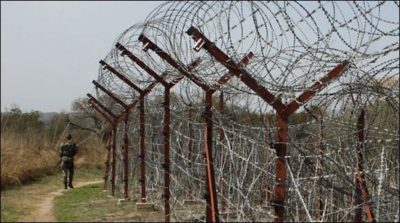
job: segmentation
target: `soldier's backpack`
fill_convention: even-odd
[[[61,151],[61,156],[65,156],[71,158],[72,158],[76,155],[77,151],[76,144],[74,143],[67,143],[63,145],[62,144]]]

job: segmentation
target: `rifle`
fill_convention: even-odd
[[[60,158],[60,159],[56,165],[55,167],[57,168],[61,163],[62,162],[62,158]]]

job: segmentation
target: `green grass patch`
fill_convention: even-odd
[[[63,187],[61,169],[57,174],[53,175],[49,175],[21,186],[10,187],[1,191],[1,222],[14,222],[19,220],[23,216],[27,215],[34,210],[38,200],[42,199],[45,196],[51,192],[59,189]],[[76,169],[74,182],[82,181],[101,180],[102,175],[102,171],[98,169]]]
[[[93,185],[90,185],[66,191],[63,195],[55,198],[54,205],[55,216],[58,221],[86,221],[91,220],[98,219],[97,213],[93,211],[93,207],[97,206],[102,203],[105,197],[105,194],[102,189],[102,184],[97,184]]]
[[[125,203],[121,205],[118,205],[118,198],[112,197],[108,197],[106,192],[103,191],[103,184],[95,184],[93,185],[89,185],[71,190],[66,191],[63,195],[56,198],[54,202],[54,207],[56,220],[65,222],[68,221],[122,221],[126,220],[135,221],[142,221],[143,219],[139,215],[135,215],[135,202],[131,201]]]
[[[55,198],[54,205],[54,213],[57,221],[68,222],[81,222],[88,221],[95,222],[99,221],[138,222],[146,222],[150,221],[155,222],[159,222],[164,221],[164,215],[162,210],[136,212],[136,202],[132,200],[121,203],[123,204],[118,204],[118,199],[120,198],[107,196],[108,194],[103,191],[103,184],[94,184],[68,190],[62,194],[64,195]]]

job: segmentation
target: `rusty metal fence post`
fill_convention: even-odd
[[[116,125],[124,119],[127,121],[127,118],[131,109],[139,102],[143,102],[145,96],[150,93],[153,88],[158,84],[158,81],[154,81],[143,90],[137,86],[122,74],[116,70],[104,61],[100,59],[99,63],[104,67],[102,68],[108,70],[119,78],[140,94],[140,98],[131,103],[127,105],[120,100],[113,94],[95,81],[92,82],[99,88],[120,104],[125,108],[125,112],[124,112],[118,116],[115,115],[108,109],[93,97],[89,94],[87,94],[90,99],[89,101],[94,101],[91,103],[97,105],[103,110],[96,109],[111,123],[112,129],[110,134],[111,140],[110,140],[112,151],[112,186],[112,195],[115,196],[115,159],[116,137]],[[144,130],[144,110],[141,109],[142,111],[140,118],[141,126],[141,148],[140,150],[143,155],[141,159],[142,167],[142,180],[141,178],[142,186],[142,201],[144,201],[146,197],[145,184],[145,178],[143,180],[143,175],[145,176],[144,167],[145,158],[144,153],[145,153],[144,140],[145,134],[143,134]],[[127,194],[127,180],[128,182],[127,164],[129,163],[127,149],[129,149],[129,141],[126,134],[125,136],[125,153],[126,157],[125,162],[125,195]],[[123,55],[130,52],[124,47],[121,44],[117,43],[116,46],[119,50],[123,51],[121,55]],[[103,109],[110,116],[112,117],[112,120],[105,115],[104,115]],[[178,78],[173,80],[177,82],[183,78]],[[167,74],[165,73],[160,76],[163,77]],[[125,128],[127,134],[127,122]]]
[[[165,87],[164,98],[163,106],[164,106],[163,128],[164,146],[164,161],[163,165],[164,171],[164,192],[163,197],[165,201],[164,203],[165,213],[165,222],[170,222],[170,201],[169,203],[170,195],[170,89],[167,87]]]
[[[222,165],[224,162],[225,155],[224,142],[225,138],[224,131],[222,123],[222,119],[221,122],[221,128],[220,126],[219,131],[220,151],[220,161]],[[226,211],[228,207],[227,208],[227,203],[225,197],[226,192],[224,186],[224,182],[220,182],[220,191],[219,191],[221,195],[221,211],[222,213]],[[223,91],[220,92],[219,101],[219,111],[222,116],[224,113],[224,95]]]
[[[277,113],[276,119],[277,131],[277,142],[275,146],[277,157],[275,161],[275,184],[273,204],[275,211],[275,216],[274,221],[279,222],[284,222],[285,203],[286,164],[285,159],[288,140],[288,119],[298,108],[309,100],[319,91],[326,86],[329,81],[341,75],[348,68],[348,61],[344,61],[343,63],[338,65],[332,70],[318,81],[316,82],[299,96],[288,104],[283,104],[280,98],[276,97],[256,81],[241,65],[236,63],[198,30],[192,26],[185,32],[189,35],[196,41],[196,50],[203,48],[229,70],[258,95],[275,109]]]
[[[144,70],[158,82],[164,86],[164,116],[163,125],[164,147],[164,162],[163,167],[165,171],[164,174],[164,192],[163,196],[164,202],[165,222],[170,222],[170,201],[169,203],[170,195],[170,173],[171,175],[170,166],[170,91],[172,87],[184,78],[183,74],[175,78],[169,83],[164,80],[165,75],[167,75],[167,71],[160,75],[155,72],[142,61],[131,52],[118,42],[115,47],[122,51],[123,55],[127,55],[130,59]],[[194,69],[199,64],[200,60],[197,59],[192,63],[188,66],[189,70]],[[140,93],[144,96],[150,92],[146,89]],[[147,47],[142,50],[147,51]]]
[[[213,128],[212,113],[212,94],[207,90],[205,97],[205,109],[204,113],[205,123],[205,145],[206,167],[206,179],[208,191],[205,195],[206,201],[208,205],[206,209],[206,218],[211,220],[213,222],[219,222],[218,211],[218,205],[216,193],[215,181],[213,160],[212,147]]]
[[[111,129],[108,135],[108,143],[106,147],[107,151],[106,159],[105,163],[104,178],[104,184],[103,189],[106,190],[108,189],[109,168],[110,159],[112,147],[112,131]],[[114,121],[96,105],[96,103],[90,98],[88,101],[92,108],[93,108],[99,112],[110,124],[110,125],[114,125]],[[90,94],[87,96],[92,97]]]
[[[117,129],[116,128],[117,123],[116,119],[117,119],[116,115],[112,112],[100,102],[96,99],[90,94],[88,92],[87,96],[89,97],[89,103],[90,101],[93,105],[97,105],[93,107],[98,106],[97,110],[102,114],[103,114],[106,119],[111,123],[111,129],[112,127],[111,133],[112,139],[111,139],[112,159],[112,168],[111,173],[112,171],[111,182],[111,190],[112,196],[115,196],[115,181],[116,173],[115,169],[116,161],[115,157],[116,155],[116,133]],[[105,111],[108,115],[112,117],[114,119],[109,118],[108,119],[104,112],[101,111]],[[100,111],[99,107],[100,108],[102,109]]]
[[[356,157],[356,177],[355,181],[356,185],[356,204],[354,220],[356,222],[362,222],[361,210],[361,206],[364,202],[364,208],[369,222],[376,222],[373,211],[371,203],[369,200],[369,194],[368,189],[366,183],[364,171],[363,166],[363,161],[362,150],[364,150],[365,142],[365,110],[360,108],[359,114],[357,120],[357,134]]]
[[[205,124],[205,147],[206,169],[206,185],[207,193],[205,194],[205,198],[207,203],[206,210],[206,217],[207,221],[219,222],[219,215],[217,198],[216,193],[215,181],[213,164],[212,149],[212,114],[211,110],[212,104],[212,95],[224,84],[234,75],[230,72],[223,75],[217,82],[218,83],[211,86],[204,83],[197,77],[194,74],[190,73],[191,69],[185,69],[174,60],[169,54],[165,52],[145,36],[142,33],[139,37],[139,40],[142,41],[145,46],[145,50],[151,49],[169,64],[180,72],[180,74],[185,76],[202,89],[205,93],[205,110],[204,114]],[[253,56],[251,52],[243,58],[241,62],[241,66],[246,65]]]
[[[276,154],[277,158],[275,160],[275,183],[273,204],[275,211],[275,221],[281,222],[284,221],[285,203],[286,177],[286,166],[285,159],[287,147],[288,139],[288,114],[282,114],[278,113],[276,117],[277,135],[277,141],[275,145]]]
[[[92,82],[96,87],[104,92],[125,109],[124,126],[124,140],[123,138],[124,144],[123,146],[124,150],[124,155],[123,159],[124,169],[124,199],[128,199],[129,195],[128,194],[128,178],[129,173],[128,169],[129,159],[128,153],[129,143],[128,136],[129,114],[128,105],[120,99],[114,94],[99,83],[97,81],[93,80]]]

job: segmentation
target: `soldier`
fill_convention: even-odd
[[[59,150],[59,154],[62,160],[62,165],[64,181],[64,188],[67,189],[67,185],[68,186],[73,189],[72,180],[73,182],[74,166],[74,157],[77,153],[78,149],[75,143],[72,142],[72,137],[69,133],[66,137],[67,142],[66,142],[61,146]]]

